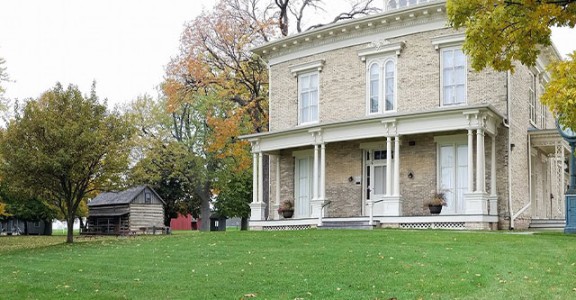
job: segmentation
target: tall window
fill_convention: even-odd
[[[299,84],[299,124],[313,123],[318,122],[319,118],[318,109],[319,94],[318,90],[319,74],[316,72],[312,73],[300,74],[298,78]]]
[[[370,95],[370,113],[379,113],[379,108],[380,74],[380,68],[379,64],[375,63],[370,68],[370,81],[369,85]]]
[[[540,103],[540,113],[541,129],[547,128],[546,127],[546,121],[547,123],[546,115],[548,108],[544,104]],[[543,92],[544,88],[542,84],[539,85],[539,90]]]
[[[388,61],[385,65],[385,97],[386,105],[385,110],[390,111],[394,110],[395,87],[395,66],[393,61]]]
[[[375,114],[395,110],[396,94],[396,70],[395,61],[391,59],[384,61],[377,61],[370,64],[368,71],[368,114]]]
[[[152,200],[151,194],[149,193],[145,193],[145,204],[151,204]]]
[[[530,85],[528,90],[529,96],[528,94],[529,100],[529,113],[530,121],[535,127],[537,123],[537,105],[536,84],[536,75],[532,73],[529,73],[530,77]]]
[[[442,74],[441,72],[442,90],[442,105],[457,105],[466,103],[466,76],[467,66],[466,57],[460,48],[447,48],[441,50],[441,66]]]

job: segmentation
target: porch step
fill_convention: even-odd
[[[380,227],[380,222],[378,221],[373,221],[373,225],[369,225],[367,221],[323,221],[323,222],[322,226],[318,226],[318,229],[354,229],[371,230],[375,228]]]
[[[530,224],[529,227],[530,228],[542,230],[560,230],[564,228],[565,226],[565,220],[563,219],[533,219]]]

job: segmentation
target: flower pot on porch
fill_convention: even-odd
[[[282,216],[285,218],[292,218],[294,213],[294,210],[282,210]]]
[[[442,209],[443,205],[428,205],[431,214],[437,215],[440,214]]]

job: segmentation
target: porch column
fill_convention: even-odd
[[[497,191],[496,189],[497,185],[496,172],[496,139],[495,135],[492,136],[491,153],[491,172],[490,176],[491,184],[491,197],[496,197],[497,195]]]
[[[485,192],[485,165],[484,160],[485,162],[484,135],[484,130],[478,127],[477,132],[476,167],[476,192],[483,193]]]
[[[258,154],[254,152],[253,155],[253,198],[252,203],[257,203],[258,201],[258,159],[257,161]]]
[[[399,136],[395,136],[394,153],[394,191],[393,195],[395,196],[399,196],[400,194],[400,144],[400,140]]]
[[[277,209],[279,208],[281,200],[280,199],[281,188],[280,163],[281,156],[280,155],[276,155],[276,183],[276,193],[275,197],[276,207],[274,207],[274,219],[279,219],[279,217]]]
[[[263,203],[263,153],[261,152],[259,153],[258,154],[258,203]]]
[[[387,137],[386,158],[386,194],[384,195],[388,196],[392,195],[391,191],[392,187],[392,152],[392,148],[391,137],[389,136]]]
[[[319,193],[320,197],[320,200],[324,201],[325,200],[325,189],[326,171],[325,167],[326,163],[325,156],[326,150],[325,143],[321,143],[320,163],[320,189]]]
[[[317,200],[319,195],[318,194],[319,186],[318,178],[319,172],[318,168],[319,160],[319,151],[318,146],[316,143],[314,146],[314,151],[313,172],[313,199],[311,200]]]
[[[250,205],[251,211],[250,220],[257,221],[264,220],[265,212],[265,203],[262,202],[263,198],[263,154],[260,152],[254,152],[253,155],[253,201]]]
[[[322,218],[324,217],[324,213],[323,206],[325,202],[326,198],[325,197],[325,180],[326,176],[325,163],[326,165],[325,156],[326,151],[325,147],[325,143],[322,143],[320,149],[321,149],[320,154],[320,167],[319,165],[320,173],[320,187],[318,203],[319,205],[318,224],[316,225],[321,226],[322,226]]]
[[[498,215],[498,203],[497,188],[497,184],[496,163],[497,165],[496,156],[496,135],[492,135],[491,154],[491,172],[490,176],[491,186],[490,196],[488,198],[488,215]]]
[[[466,203],[465,206],[465,214],[474,214],[483,215],[488,214],[488,196],[485,192],[485,159],[484,136],[484,129],[478,127],[476,134],[477,139],[476,144],[476,187],[474,192],[465,193],[464,198]],[[469,135],[469,143],[471,139],[471,135]],[[469,164],[472,160],[469,156]],[[469,167],[469,169],[469,175],[471,172]],[[469,151],[470,153],[470,146]]]
[[[473,149],[473,131],[472,129],[468,129],[468,191],[469,193],[473,192],[474,176],[474,170]]]

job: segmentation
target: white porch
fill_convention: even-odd
[[[401,113],[388,114],[384,116],[351,121],[301,127],[290,130],[251,135],[243,137],[252,143],[253,159],[253,201],[251,207],[250,227],[263,229],[290,226],[314,227],[322,224],[324,218],[333,216],[326,216],[325,208],[332,199],[327,198],[326,181],[326,152],[330,150],[331,145],[342,142],[364,140],[380,140],[380,149],[384,149],[380,158],[385,169],[380,170],[381,178],[385,178],[380,194],[370,197],[366,195],[372,186],[368,186],[362,176],[350,176],[351,181],[362,185],[362,212],[356,217],[342,218],[348,220],[378,220],[383,227],[398,227],[402,228],[434,226],[440,228],[474,228],[491,229],[498,221],[497,213],[498,201],[496,182],[496,143],[497,129],[503,118],[489,105],[480,105],[439,109],[433,112]],[[408,214],[402,210],[404,198],[401,193],[402,182],[407,179],[399,177],[403,166],[401,140],[415,135],[428,134],[452,136],[458,132],[466,151],[466,173],[462,180],[459,193],[463,203],[458,209],[439,216],[413,215]],[[276,210],[283,199],[281,190],[284,184],[280,177],[280,150],[309,148],[293,152],[308,152],[311,162],[310,212],[308,216],[281,221]],[[264,203],[262,158],[264,153],[272,157],[270,164],[276,171],[271,173],[274,178],[275,185],[271,185],[270,208]],[[486,135],[491,139],[489,158],[485,147]],[[487,173],[489,177],[490,187],[488,191],[485,181]],[[370,149],[372,143],[364,143],[359,146]],[[269,215],[266,221],[265,216],[266,209]],[[328,218],[335,221],[340,218]],[[442,189],[440,184],[435,188]]]
[[[437,216],[418,216],[374,217],[374,221],[378,221],[381,228],[418,229],[449,229],[472,230],[493,230],[497,229],[498,217],[485,215],[439,215]],[[306,219],[291,219],[260,221],[250,221],[250,228],[254,230],[274,231],[275,230],[302,230],[316,228],[319,226],[316,218],[308,218]],[[368,222],[370,217],[351,217],[349,218],[325,218],[324,222],[335,221],[359,221]]]
[[[533,221],[565,221],[565,191],[567,188],[569,175],[566,171],[570,153],[570,148],[567,142],[561,137],[556,129],[548,130],[532,130],[528,132],[529,142],[529,165],[530,170],[529,184],[530,202],[529,204]]]

